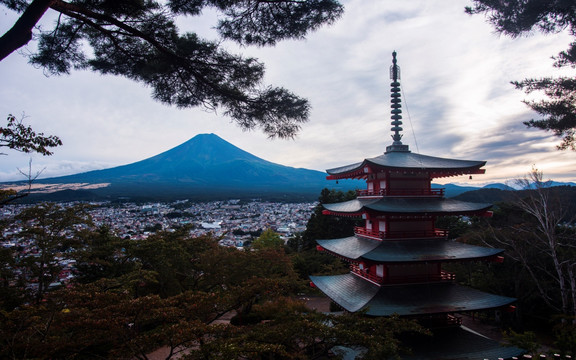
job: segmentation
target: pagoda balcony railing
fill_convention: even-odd
[[[375,274],[371,273],[365,269],[361,269],[358,264],[351,264],[350,267],[352,272],[357,275],[372,282],[379,284],[383,284],[384,282],[384,278]]]
[[[356,192],[357,196],[360,197],[379,196],[384,196],[385,194],[383,189],[377,190],[357,189]]]
[[[386,279],[386,283],[389,284],[416,283],[423,282],[450,282],[455,281],[456,277],[454,273],[445,271],[441,271],[440,274],[423,274],[417,275],[395,276],[391,276]]]
[[[444,188],[438,189],[395,189],[397,190],[389,189],[371,190],[365,189],[359,190],[361,189],[356,190],[357,196],[360,197],[368,197],[391,196],[415,196],[438,197],[444,197]]]
[[[414,275],[392,276],[387,276],[385,277],[379,276],[365,269],[361,269],[358,264],[351,264],[350,267],[352,273],[365,279],[377,284],[387,285],[398,284],[413,283],[436,282],[451,282],[455,281],[456,277],[454,273],[445,271],[441,271],[440,274],[422,274]]]
[[[354,229],[355,235],[377,240],[392,239],[398,239],[421,238],[448,238],[448,231],[440,229],[428,230],[404,231],[375,231],[367,229],[364,227],[355,227]]]

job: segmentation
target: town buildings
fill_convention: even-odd
[[[295,234],[304,231],[308,220],[316,203],[276,203],[257,200],[247,201],[231,200],[195,203],[188,201],[177,201],[170,203],[152,203],[146,204],[124,203],[94,203],[86,204],[95,228],[107,226],[115,236],[136,241],[144,239],[158,231],[172,231],[183,226],[190,226],[190,236],[198,237],[209,233],[220,239],[219,243],[223,246],[242,248],[245,243],[258,236],[261,231],[271,228],[286,240]],[[38,249],[34,242],[22,234],[23,228],[21,223],[11,220],[25,208],[35,205],[16,205],[12,204],[3,206],[0,218],[8,221],[8,225],[3,229],[0,246],[7,248],[17,249],[16,257],[34,256],[38,255]],[[58,266],[63,269],[53,284],[55,286],[63,284],[70,280],[73,276],[74,261],[62,254],[57,256]],[[64,207],[73,206],[79,203],[59,204]]]

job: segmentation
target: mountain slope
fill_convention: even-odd
[[[143,196],[164,198],[171,197],[207,196],[211,198],[218,194],[225,197],[259,196],[289,194],[304,194],[316,198],[324,187],[334,188],[335,184],[326,180],[326,174],[319,171],[284,166],[264,160],[236,147],[214,134],[201,134],[180,145],[161,154],[130,164],[102,170],[98,170],[67,176],[37,180],[38,184],[109,183],[107,187],[92,191],[111,196]],[[343,183],[339,187],[345,190],[357,186]]]
[[[201,134],[178,146],[163,153],[141,161],[130,164],[102,170],[97,170],[84,173],[49,179],[41,180],[45,182],[76,182],[80,180],[90,182],[162,182],[166,181],[170,182],[223,183],[229,181],[244,182],[252,180],[261,181],[278,175],[290,177],[290,172],[296,169],[272,163],[259,158],[232,145],[214,134]],[[318,177],[321,173],[317,171],[304,170],[311,175]]]

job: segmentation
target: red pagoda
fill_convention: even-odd
[[[491,204],[466,202],[445,198],[443,189],[432,188],[432,179],[455,176],[483,174],[485,161],[475,161],[440,158],[413,153],[401,141],[402,124],[399,69],[394,51],[391,72],[392,143],[382,155],[365,159],[358,163],[327,170],[327,179],[365,179],[367,188],[357,191],[357,199],[340,203],[324,204],[324,214],[362,219],[364,225],[354,228],[354,236],[328,240],[317,240],[318,248],[349,262],[351,271],[345,275],[311,276],[312,283],[333,301],[349,312],[365,311],[368,316],[389,316],[394,314],[413,317],[432,323],[460,327],[459,313],[506,307],[516,299],[487,293],[457,284],[454,275],[444,270],[443,263],[481,260],[501,262],[503,250],[471,245],[451,240],[447,232],[435,227],[436,218],[443,216],[490,216]],[[491,350],[496,358],[518,355],[519,349],[508,351],[496,344],[482,345],[486,349],[466,358],[487,358]],[[468,347],[465,352],[475,352]]]

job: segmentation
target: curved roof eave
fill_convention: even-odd
[[[354,312],[365,309],[367,315],[376,316],[390,316],[395,314],[403,316],[450,313],[483,310],[501,307],[513,303],[516,299],[499,295],[495,295],[448,282],[434,283],[425,283],[402,285],[379,286],[350,273],[349,274],[329,276],[311,276],[310,278],[316,287],[349,312]]]
[[[471,214],[484,212],[491,208],[493,204],[483,203],[476,203],[460,201],[452,199],[436,198],[381,198],[379,199],[356,199],[339,203],[323,204],[324,208],[333,213],[358,213],[364,211],[374,211],[387,214]]]
[[[351,260],[357,260],[362,256],[380,246],[381,241],[362,238],[354,236],[349,236],[351,237],[337,239],[325,240],[316,240],[317,244],[327,251]]]
[[[363,259],[387,264],[396,263],[439,262],[463,260],[479,260],[492,257],[501,254],[505,250],[467,244],[445,239],[421,239],[399,240],[387,240],[381,241],[352,236],[345,238],[326,240],[316,240],[317,244],[326,250],[339,256],[352,260],[358,260]]]
[[[382,241],[382,244],[366,254],[362,255],[363,259],[379,262],[394,263],[425,262],[443,262],[448,261],[479,260],[494,257],[504,252],[504,249],[499,249],[472,245],[458,242],[453,240],[441,239],[428,239],[426,240],[406,240]]]
[[[402,316],[449,313],[484,310],[508,306],[517,299],[488,293],[453,283],[447,282],[445,283],[435,283],[392,286],[381,286],[377,294],[362,308],[367,309],[366,314],[374,316],[389,316],[395,314]]]
[[[331,175],[334,174],[344,173],[360,169],[363,167],[364,162],[359,162],[361,163],[356,163],[336,168],[326,170],[327,173]]]
[[[326,170],[326,171],[332,178],[351,177],[358,177],[364,174],[364,168],[367,164],[372,166],[392,169],[419,170],[424,170],[433,172],[438,176],[445,171],[449,177],[450,173],[467,174],[485,173],[481,168],[486,165],[486,161],[463,160],[434,157],[410,152],[389,152],[376,157],[365,159],[361,162]]]

